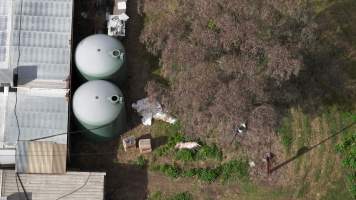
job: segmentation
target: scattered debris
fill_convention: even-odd
[[[239,127],[235,130],[235,134],[236,133],[240,135],[242,135],[246,132],[247,128],[246,123],[241,123]]]
[[[151,139],[140,139],[139,142],[139,147],[140,153],[148,153],[152,152],[151,141]]]
[[[241,136],[245,135],[246,131],[247,131],[247,127],[246,122],[242,122],[244,123],[241,123],[236,129],[234,125],[233,130],[233,138],[231,142],[231,144],[233,143],[237,135]]]
[[[126,13],[127,6],[126,3],[127,3],[126,0],[121,0],[117,2],[117,7],[115,10],[118,12],[114,12],[114,15],[109,15],[108,19],[107,29],[108,27],[108,35],[111,36],[117,37],[120,36],[125,36],[126,32],[126,22],[129,18]]]
[[[124,150],[125,152],[130,149],[135,149],[136,147],[136,138],[134,136],[130,136],[122,139]]]
[[[176,144],[175,147],[177,149],[195,149],[200,147],[201,145],[196,142],[180,142]]]
[[[170,123],[170,124],[174,124],[177,120],[168,114],[163,112],[163,110],[160,104],[156,101],[151,102],[148,98],[144,98],[144,99],[139,100],[135,103],[132,104],[132,108],[134,108],[142,117],[142,123],[145,125],[151,125],[152,123],[152,118]]]
[[[249,164],[250,167],[252,168],[256,166],[254,161],[250,161]]]
[[[124,13],[123,13],[119,15],[109,15],[108,25],[108,35],[111,36],[117,37],[120,36],[125,36],[126,32],[125,30],[126,28],[126,24],[125,26],[126,21],[130,18]]]

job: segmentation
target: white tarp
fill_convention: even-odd
[[[163,112],[163,110],[160,104],[156,101],[151,101],[147,98],[143,99],[139,100],[135,103],[132,104],[132,108],[134,108],[142,117],[142,123],[145,125],[151,125],[152,123],[152,119],[162,120],[171,124],[174,124],[177,120],[168,114]]]

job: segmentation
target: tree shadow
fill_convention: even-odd
[[[274,104],[279,106],[282,111],[291,107],[299,107],[306,113],[312,116],[316,116],[323,112],[325,107],[336,106],[341,110],[349,111],[353,107],[356,96],[355,88],[356,84],[356,70],[355,66],[356,60],[356,56],[354,52],[356,41],[356,26],[351,19],[356,19],[356,4],[351,0],[347,0],[332,4],[312,17],[310,24],[305,24],[303,29],[298,30],[301,32],[309,28],[312,29],[308,34],[300,34],[300,38],[302,47],[298,53],[301,55],[304,65],[298,75],[293,77],[281,85],[276,86],[271,80],[267,88],[272,91],[272,96],[277,97],[272,100]],[[317,28],[313,28],[312,22],[318,24]],[[309,37],[314,39],[305,39]]]

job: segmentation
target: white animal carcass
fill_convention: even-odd
[[[200,147],[202,145],[200,145],[196,142],[179,142],[181,143],[177,143],[175,146],[176,149],[195,149]]]

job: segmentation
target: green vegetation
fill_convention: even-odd
[[[138,157],[137,158],[136,163],[140,168],[144,168],[146,166],[147,162],[143,156],[142,155]]]
[[[208,28],[209,29],[213,31],[218,31],[219,29],[217,25],[214,20],[210,19],[209,18],[207,26]]]
[[[351,134],[344,138],[342,142],[336,146],[337,151],[341,153],[343,157],[343,159],[342,163],[345,168],[349,170],[347,177],[349,188],[354,198],[356,198],[356,135],[355,133],[351,133]]]
[[[185,141],[184,140],[184,136],[182,134],[176,133],[171,135],[168,138],[168,143],[160,147],[156,150],[155,149],[155,154],[159,156],[163,156],[166,155],[174,149],[175,145],[179,142]]]
[[[174,124],[170,124],[165,122],[159,121],[154,121],[154,123],[153,122],[152,127],[151,131],[155,133],[155,135],[160,136],[167,136],[182,135],[182,127],[179,121]]]
[[[173,152],[176,144],[180,142],[183,142],[187,140],[182,133],[182,126],[178,123],[171,125],[163,124],[159,122],[155,122],[153,127],[153,131],[159,135],[168,135],[168,142],[164,145],[158,148],[154,151],[155,155],[160,156],[164,156],[169,154]],[[180,160],[185,162],[189,161],[204,160],[212,159],[217,160],[222,160],[222,151],[218,148],[216,144],[210,145],[205,144],[201,143],[201,147],[197,150],[191,150],[185,149],[179,150],[175,152],[175,159]]]
[[[195,152],[191,150],[185,149],[181,149],[183,150],[178,150],[175,155],[175,159],[177,160],[186,161],[184,162],[189,161],[194,161],[195,159]]]
[[[175,165],[170,165],[166,164],[153,166],[151,170],[158,171],[168,176],[173,178],[184,177],[196,177],[200,180],[204,182],[214,182],[220,177],[223,182],[231,181],[235,181],[239,179],[246,179],[248,176],[248,163],[246,159],[235,159],[237,160],[232,160],[218,166],[214,168],[195,168],[184,170]]]
[[[325,195],[323,196],[322,196],[321,200],[343,200],[354,199],[351,197],[351,193],[347,190],[344,189],[347,188],[345,181],[343,178],[339,178],[337,179],[332,181],[331,183],[332,187],[328,188]]]
[[[210,146],[208,145],[202,145],[201,149],[200,147],[196,155],[196,160],[204,160],[211,159],[222,160],[222,151],[214,144]]]
[[[163,197],[162,192],[158,191],[156,192],[155,192],[149,195],[148,200],[164,200]]]
[[[235,181],[238,179],[242,179],[248,177],[248,172],[249,174],[248,168],[249,170],[248,160],[246,159],[243,159],[239,160],[233,160],[229,162],[223,164],[221,168],[221,177],[223,182],[231,181]]]
[[[181,192],[183,193],[179,193],[167,199],[168,200],[193,200],[193,199],[192,195],[188,192]]]
[[[219,177],[221,173],[220,168],[212,168],[214,169],[208,168],[199,168],[195,170],[197,176],[199,180],[206,182],[213,182]]]
[[[282,144],[285,148],[287,152],[289,152],[292,144],[293,142],[293,135],[291,126],[290,121],[290,117],[285,117],[282,121],[282,123],[278,130],[278,133],[281,139],[281,142]]]
[[[175,145],[179,142],[183,142],[185,139],[182,133],[182,128],[180,124],[178,122],[172,125],[165,123],[159,122],[155,122],[153,128],[153,132],[154,132],[158,135],[168,135],[168,143],[158,148],[153,152],[158,156],[162,156],[166,155],[174,149]]]
[[[159,171],[167,176],[174,178],[178,178],[178,177],[182,176],[182,171],[178,166],[166,164],[162,164],[164,165],[155,165],[150,168],[154,171]]]
[[[178,150],[175,155],[175,159],[187,162],[188,161],[206,160],[210,159],[217,160],[219,161],[222,160],[222,152],[215,144],[211,145],[208,145],[204,144],[197,150],[190,150],[186,149]]]
[[[330,138],[307,153],[296,158],[291,164],[293,168],[293,178],[296,182],[298,186],[293,192],[295,198],[309,198],[314,199],[316,195],[323,199],[340,199],[334,198],[337,193],[342,194],[343,199],[351,199],[350,193],[345,186],[343,187],[335,187],[345,181],[352,192],[352,186],[356,183],[351,181],[353,174],[344,172],[335,150],[335,144],[342,142],[339,140],[345,141],[354,134],[356,130],[356,125],[331,138]],[[319,111],[321,112],[317,115],[310,115],[299,107],[290,109],[288,114],[282,121],[278,131],[281,144],[287,149],[288,157],[292,157],[303,150],[318,143],[328,137],[338,132],[355,121],[355,115],[350,112],[347,112],[341,107],[333,105],[322,107]],[[341,149],[345,148],[349,142],[338,144],[337,151],[341,153]],[[350,168],[345,166],[346,171],[350,172]],[[348,160],[346,155],[343,160]],[[343,163],[349,163],[349,161],[343,161]],[[345,180],[345,175],[348,176]]]
[[[193,200],[193,196],[188,192],[184,192],[178,193],[174,195],[168,197],[164,197],[162,193],[163,192],[158,191],[156,192],[155,192],[149,196],[148,200]]]
[[[241,185],[241,189],[240,193],[230,198],[231,199],[236,199],[257,200],[284,200],[295,199],[293,198],[292,197],[292,193],[291,189],[287,187],[283,187],[279,188],[273,187],[273,188],[255,184],[250,181],[244,181],[246,182],[241,182],[240,187]]]

